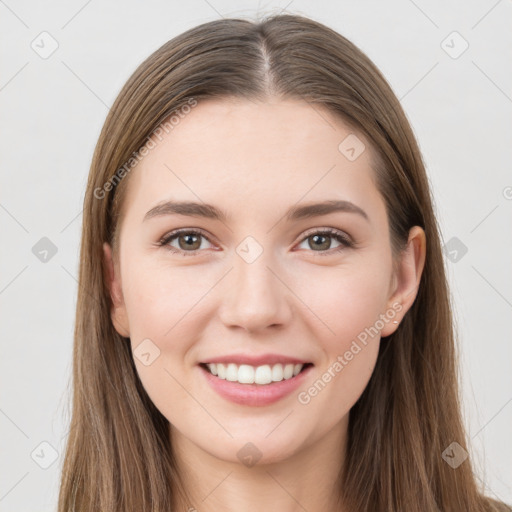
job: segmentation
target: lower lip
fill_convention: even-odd
[[[236,382],[225,380],[213,375],[206,369],[199,365],[199,367],[211,387],[220,395],[224,398],[237,404],[252,406],[265,406],[276,402],[290,394],[300,386],[313,366],[311,365],[292,378],[269,384],[262,385],[256,384],[243,384]]]

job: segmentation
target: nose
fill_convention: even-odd
[[[277,328],[286,325],[292,317],[291,306],[290,302],[292,295],[286,284],[285,278],[271,259],[266,257],[265,251],[254,261],[249,263],[236,253],[233,257],[233,268],[224,284],[219,316],[226,327],[240,327],[248,331],[257,332],[264,330],[269,327]]]

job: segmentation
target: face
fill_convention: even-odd
[[[298,101],[276,101],[258,104],[239,100],[207,100],[199,102],[145,157],[130,174],[120,233],[119,260],[113,265],[110,247],[105,244],[105,260],[111,273],[112,317],[117,331],[130,339],[138,374],[151,400],[171,424],[172,436],[204,453],[225,461],[240,462],[246,454],[261,457],[260,462],[280,461],[320,443],[331,433],[345,431],[350,410],[367,385],[375,365],[381,338],[392,333],[413,301],[423,262],[414,251],[406,251],[400,273],[393,274],[388,221],[383,200],[374,184],[370,144],[327,111]],[[338,209],[307,207],[327,202],[338,202]],[[194,202],[200,207],[172,207],[168,202]],[[414,242],[422,237],[414,230]]]

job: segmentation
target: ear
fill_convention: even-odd
[[[387,303],[387,312],[392,310],[397,312],[394,318],[386,323],[381,332],[381,337],[385,337],[391,335],[398,327],[401,321],[414,302],[417,294],[421,277],[424,267],[426,255],[426,238],[424,230],[418,226],[414,226],[409,232],[408,242],[407,246],[401,254],[397,270],[394,273],[392,281],[391,294]]]
[[[116,330],[122,337],[129,337],[129,327],[127,314],[123,296],[119,269],[116,269],[116,266],[113,260],[112,249],[108,243],[103,243],[104,259],[104,272],[107,284],[109,289],[112,302],[111,313],[111,319]]]

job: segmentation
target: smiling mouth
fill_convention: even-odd
[[[225,364],[219,363],[199,363],[201,367],[211,374],[221,379],[242,384],[249,384],[268,385],[286,380],[292,379],[307,368],[314,365],[312,363],[300,364],[279,364],[255,366],[244,364],[239,365],[232,363]]]

